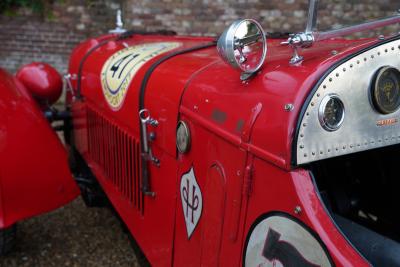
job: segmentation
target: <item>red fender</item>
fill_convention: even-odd
[[[80,192],[69,170],[66,151],[59,139],[26,89],[17,79],[0,69],[0,126],[0,229],[5,228],[23,219],[47,212],[59,207],[75,199]]]

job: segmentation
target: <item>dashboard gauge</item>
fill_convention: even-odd
[[[389,114],[395,112],[399,108],[400,104],[400,71],[395,68],[386,66],[382,68],[376,72],[372,85],[371,90],[371,97],[374,108],[379,112],[383,114]]]
[[[334,94],[329,94],[323,98],[319,107],[319,113],[318,115],[320,123],[323,128],[328,131],[334,131],[338,129],[342,125],[344,118],[345,114],[345,110],[344,105],[338,95]]]

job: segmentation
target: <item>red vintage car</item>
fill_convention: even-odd
[[[15,243],[16,231],[16,224],[21,220],[53,210],[71,201],[79,195],[79,191],[68,166],[67,152],[60,140],[53,130],[49,122],[43,115],[43,109],[57,100],[62,90],[62,80],[58,73],[48,65],[40,63],[35,63],[24,67],[24,70],[15,77],[0,69],[0,135],[0,255],[4,255],[10,251]]]
[[[70,58],[66,111],[71,113],[71,120],[65,119],[65,134],[70,154],[70,163],[88,205],[93,206],[101,202],[103,191],[124,222],[152,266],[344,266],[400,266],[400,217],[397,212],[399,182],[397,169],[400,138],[400,38],[398,34],[367,39],[347,40],[342,36],[400,23],[400,15],[331,31],[319,32],[315,29],[315,1],[311,1],[306,31],[288,36],[265,33],[259,24],[251,19],[235,21],[217,40],[212,38],[177,36],[167,32],[148,33],[122,30],[119,26],[114,33],[85,41],[74,50]]]

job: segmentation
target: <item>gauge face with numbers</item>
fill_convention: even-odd
[[[400,104],[400,72],[398,69],[391,67],[383,67],[376,73],[375,77],[374,82],[371,89],[371,95],[372,101],[374,106],[377,111],[383,114],[389,114],[395,112],[399,108]]]
[[[180,44],[175,42],[163,42],[161,43],[150,43],[128,47],[117,52],[108,59],[103,66],[101,73],[101,79],[103,94],[111,109],[117,110],[121,107],[126,95],[130,83],[137,72],[146,62],[159,55],[174,49],[180,46]]]
[[[321,125],[325,130],[330,131],[335,131],[340,127],[343,122],[345,113],[344,105],[340,98],[335,94],[329,94],[323,98],[320,105],[318,117]]]

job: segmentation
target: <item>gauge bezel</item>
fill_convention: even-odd
[[[381,104],[378,99],[379,90],[378,83],[379,83],[382,76],[386,71],[390,70],[394,70],[397,72],[398,78],[399,90],[400,92],[400,70],[392,66],[385,66],[380,68],[375,72],[375,73],[372,81],[370,91],[370,95],[371,103],[375,111],[376,111],[381,114],[386,115],[394,113],[400,109],[400,98],[398,101],[397,106],[393,109],[388,109]],[[399,91],[399,95],[400,97],[400,93]]]
[[[339,129],[343,123],[345,116],[345,107],[343,102],[337,94],[327,94],[322,100],[319,107],[318,114],[318,118],[321,126],[326,130],[331,132]],[[339,101],[340,105],[342,109],[342,115],[340,121],[335,125],[334,126],[330,125],[326,122],[325,115],[325,110],[328,103],[331,99]]]
[[[179,152],[183,154],[188,152],[190,150],[191,142],[191,135],[189,127],[184,121],[179,121],[177,125],[176,132],[176,146]],[[178,139],[178,135],[179,129],[183,129],[185,136],[185,144],[182,146]]]

